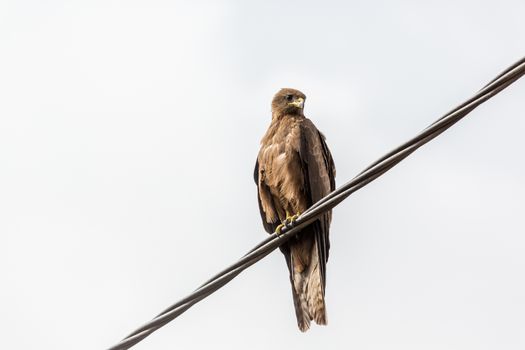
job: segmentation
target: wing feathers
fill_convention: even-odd
[[[267,232],[272,233],[280,223],[279,215],[284,219],[283,212],[287,210],[302,211],[335,189],[335,168],[332,157],[322,135],[310,120],[303,117],[302,119],[285,119],[272,124],[267,135],[263,138],[261,150],[254,171],[254,179],[258,187],[258,204],[264,227]],[[289,269],[292,292],[298,325],[301,331],[305,331],[309,328],[311,319],[320,324],[326,324],[326,313],[324,299],[326,280],[326,265],[328,258],[330,244],[329,239],[329,228],[331,220],[331,212],[327,212],[312,224],[303,229],[303,232],[280,247],[285,257]],[[272,161],[282,159],[287,161],[281,163]],[[298,200],[302,203],[299,207]],[[282,154],[285,149],[286,155]]]
[[[323,135],[319,132],[310,120],[306,119],[302,125],[301,136],[300,158],[302,162],[303,175],[305,180],[305,191],[310,201],[307,206],[310,206],[329,193],[335,185],[335,180],[333,176],[334,167],[332,158],[324,139]],[[326,263],[328,259],[329,245],[329,226],[331,213],[326,213],[313,223],[315,230],[315,240],[318,252],[319,262],[319,267],[323,289],[326,284]]]

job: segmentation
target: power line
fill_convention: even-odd
[[[464,117],[478,106],[494,96],[525,74],[525,56],[501,73],[472,97],[440,118],[413,138],[381,157],[352,179],[320,200],[299,216],[295,222],[283,228],[281,235],[271,234],[239,260],[210,279],[189,295],[166,309],[149,322],[145,324],[130,334],[120,342],[108,349],[113,350],[129,349],[155,331],[179,316],[196,303],[205,298],[229,282],[247,268],[263,258],[316,219],[320,215],[336,206],[353,193],[374,180],[392,168],[420,147],[439,135]]]

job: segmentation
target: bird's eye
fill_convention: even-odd
[[[286,97],[285,97],[287,101],[292,101],[293,99],[293,95],[286,95]]]

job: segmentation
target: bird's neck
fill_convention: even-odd
[[[300,112],[292,113],[272,113],[272,121],[278,121],[286,119],[298,119],[305,118],[305,117],[301,110]]]

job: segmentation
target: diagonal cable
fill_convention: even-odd
[[[247,268],[263,258],[293,236],[299,233],[301,229],[313,222],[320,215],[336,206],[354,192],[365,186],[392,168],[420,147],[439,135],[464,117],[479,105],[497,94],[525,74],[525,57],[506,69],[484,87],[472,97],[440,118],[413,138],[399,146],[374,162],[350,181],[341,186],[317,202],[302,214],[293,224],[283,228],[281,235],[272,234],[260,243],[235,263],[225,269],[214,276],[189,295],[166,309],[153,319],[130,334],[120,342],[108,349],[113,350],[129,349],[155,331],[179,316],[192,306],[216,291],[229,282]]]

